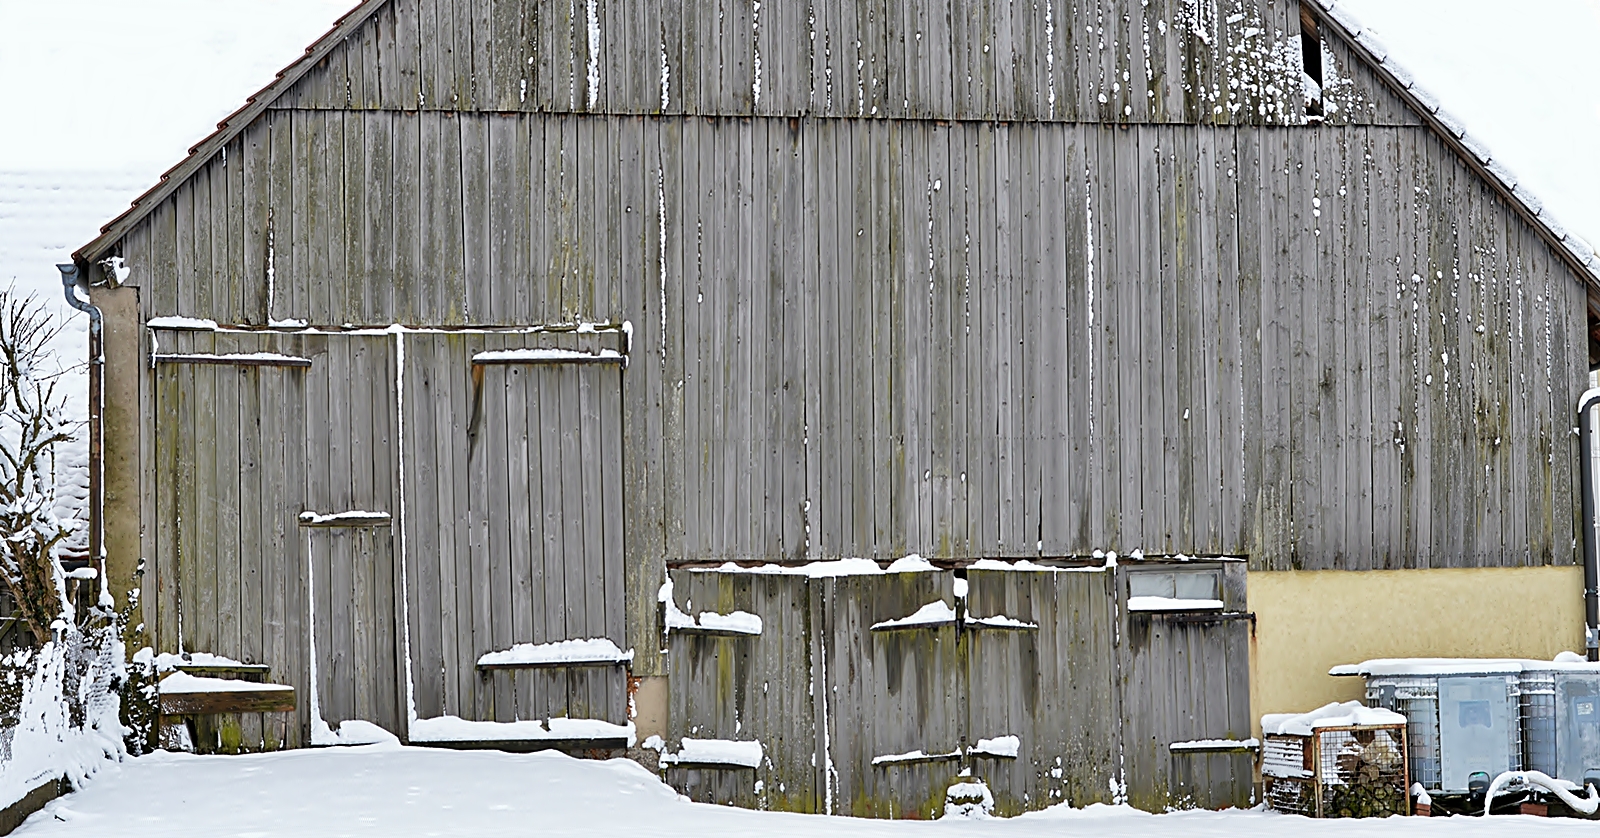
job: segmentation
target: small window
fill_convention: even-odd
[[[1214,568],[1174,568],[1170,569],[1141,569],[1129,573],[1129,597],[1155,597],[1172,600],[1205,601],[1220,600],[1220,572]]]
[[[1321,117],[1324,112],[1322,91],[1324,83],[1323,52],[1319,27],[1315,17],[1303,1],[1300,8],[1301,20],[1301,39],[1304,76],[1303,83],[1307,116]]]

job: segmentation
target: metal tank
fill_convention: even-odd
[[[1521,714],[1525,766],[1581,786],[1591,777],[1600,777],[1600,666],[1576,661],[1538,662],[1529,661],[1521,676]]]
[[[1396,711],[1407,717],[1407,747],[1411,780],[1434,794],[1468,793],[1472,775],[1482,773],[1491,778],[1504,771],[1522,769],[1524,753],[1521,695],[1522,661],[1430,659],[1392,659],[1334,668],[1329,674],[1366,677],[1366,704]]]

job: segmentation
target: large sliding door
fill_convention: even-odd
[[[208,653],[269,668],[264,678],[297,688],[296,724],[263,713],[222,720],[211,748],[248,750],[305,744],[304,733],[349,719],[369,720],[399,734],[404,717],[397,684],[396,576],[389,522],[395,507],[395,409],[392,340],[385,336],[290,334],[157,329],[153,376],[157,420],[154,438],[154,560],[147,569],[157,605],[157,636],[161,651]]]
[[[543,720],[562,717],[626,722],[626,669],[620,665],[479,667],[482,655],[523,645],[598,638],[625,647],[622,556],[621,423],[622,356],[613,347],[615,334],[511,333],[410,334],[404,337],[405,392],[404,396],[405,526],[412,675],[419,718],[450,716],[485,722]]]

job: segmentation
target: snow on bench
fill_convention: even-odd
[[[661,754],[661,764],[665,766],[694,767],[708,767],[759,768],[764,757],[764,750],[759,740],[744,741],[713,739],[698,739],[686,737],[681,740],[679,752],[672,754]]]
[[[412,743],[464,748],[479,747],[500,747],[519,744],[557,749],[563,746],[594,748],[614,748],[631,747],[636,744],[634,724],[619,725],[595,719],[555,718],[509,722],[495,722],[467,720],[454,716],[415,719],[410,725],[409,738]]]
[[[540,644],[526,643],[517,644],[508,649],[483,654],[476,662],[479,669],[597,666],[614,666],[632,662],[634,655],[632,650],[623,651],[611,640],[603,638],[571,639]]]
[[[161,715],[202,715],[222,713],[287,712],[295,710],[295,689],[288,685],[262,683],[233,679],[197,676],[185,671],[176,671],[161,679],[159,686]]]

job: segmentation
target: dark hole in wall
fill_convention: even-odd
[[[1302,5],[1300,10],[1301,20],[1301,38],[1303,65],[1307,75],[1318,88],[1316,94],[1307,96],[1306,111],[1308,115],[1320,116],[1324,113],[1320,90],[1324,83],[1324,78],[1320,32],[1316,19],[1306,6]]]

